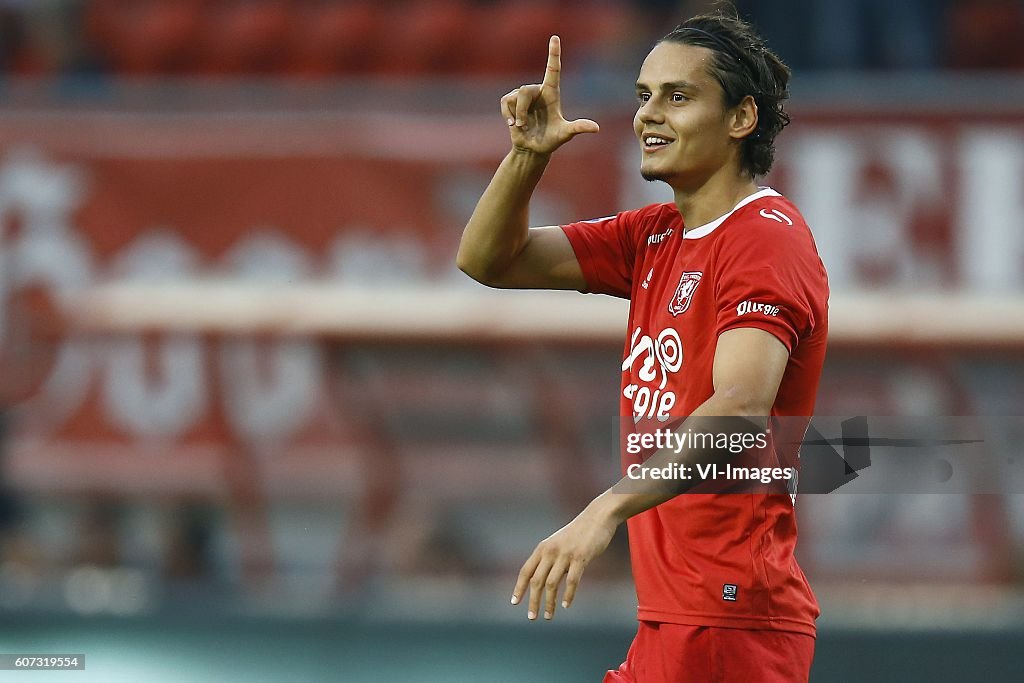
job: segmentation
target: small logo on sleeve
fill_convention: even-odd
[[[781,223],[785,222],[789,226],[793,226],[794,222],[787,215],[776,209],[761,209],[760,214],[763,218],[769,219]]]
[[[724,584],[722,598],[725,601],[729,601],[736,602],[738,599],[738,586],[735,584]]]
[[[761,313],[767,316],[777,316],[780,311],[780,307],[775,305],[768,304],[750,301],[744,301],[737,306],[737,316],[741,316],[750,313]]]
[[[689,307],[695,291],[702,277],[702,272],[683,272],[679,284],[668,306],[668,310],[673,316],[677,316],[685,312]]]

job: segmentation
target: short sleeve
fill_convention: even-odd
[[[781,228],[774,229],[751,230],[738,239],[723,243],[718,262],[717,295],[717,336],[730,329],[743,328],[757,328],[774,334],[792,354],[800,339],[808,335],[815,325],[813,299],[822,287],[818,281],[823,270],[805,227]]]
[[[634,265],[636,256],[638,235],[640,231],[641,215],[639,210],[624,212],[604,218],[561,225],[574,251],[587,285],[585,292],[627,298],[631,297]]]

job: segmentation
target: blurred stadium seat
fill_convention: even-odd
[[[293,67],[298,74],[321,76],[340,74],[351,75],[363,73],[371,67],[371,56],[379,39],[382,26],[378,21],[380,11],[374,3],[354,1],[342,3],[323,2],[302,6],[297,15],[297,29],[292,47]]]
[[[229,0],[212,9],[206,35],[201,68],[206,73],[230,75],[255,74],[260,75],[279,72],[287,66],[289,59],[288,49],[293,44],[294,16],[292,3],[285,0]]]
[[[559,3],[552,0],[399,0],[388,2],[307,0],[89,0],[55,5],[11,4],[0,9],[0,68],[19,73],[74,71],[97,66],[114,75],[184,73],[277,75],[298,77],[372,73],[389,76],[458,73],[482,75],[524,73],[532,68],[530,47],[556,32],[588,63],[593,60],[627,68],[675,19],[666,3],[642,3],[608,0]],[[770,43],[801,68],[814,68],[814,59],[831,68],[877,67],[928,68],[938,63],[961,69],[1019,69],[1024,63],[1020,48],[1024,19],[1019,3],[1012,0],[951,0],[931,5],[914,0],[915,5],[892,15],[880,10],[885,4],[863,2],[845,12],[838,5],[820,13],[808,8],[783,22],[765,5],[740,2],[740,7],[765,23]],[[844,17],[857,18],[850,36],[877,36],[875,40],[849,38],[841,46],[812,38],[827,33]],[[900,29],[891,21],[915,22],[906,35],[913,45],[899,46]],[[60,18],[65,33],[58,35],[45,26]],[[64,44],[82,41],[87,47],[70,49]],[[793,13],[797,1],[782,11]]]
[[[131,75],[171,74],[193,71],[197,68],[205,34],[204,13],[209,3],[205,0],[143,0],[139,1],[111,0],[98,0],[87,4],[85,11],[85,28],[92,44],[97,47],[101,61],[116,71]]]
[[[370,60],[370,71],[384,75],[410,75],[437,74],[464,69],[468,57],[463,51],[467,36],[479,33],[484,27],[473,22],[474,16],[471,4],[463,0],[433,0],[429,2],[404,2],[381,11],[378,19],[380,26]]]
[[[506,73],[527,74],[536,71],[536,53],[538,49],[544,51],[549,36],[557,32],[560,28],[558,3],[548,0],[528,0],[518,3],[503,2],[480,5],[477,10],[473,30],[462,39],[466,49],[466,57],[462,66],[465,73],[478,75],[483,74]]]
[[[1011,0],[967,0],[962,2],[953,3],[949,10],[949,18],[947,23],[949,52],[948,62],[953,68],[986,70],[1024,67],[1024,9],[1019,2]]]

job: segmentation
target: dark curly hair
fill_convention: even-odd
[[[707,48],[715,54],[709,70],[723,89],[726,108],[736,107],[746,95],[752,96],[757,106],[758,122],[755,130],[742,141],[742,167],[753,177],[766,175],[772,167],[775,151],[774,139],[791,120],[783,108],[783,101],[789,97],[788,85],[791,71],[776,54],[772,52],[750,24],[742,20],[731,6],[694,17],[678,26],[659,41],[679,43]]]

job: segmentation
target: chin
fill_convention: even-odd
[[[646,163],[641,162],[640,169],[641,178],[649,182],[660,181],[669,182],[674,178],[678,176],[678,168],[672,168],[672,164],[666,164],[665,160],[659,159],[645,159]]]
[[[671,176],[663,171],[653,170],[641,168],[641,177],[648,182],[661,181],[668,182],[670,177]]]

